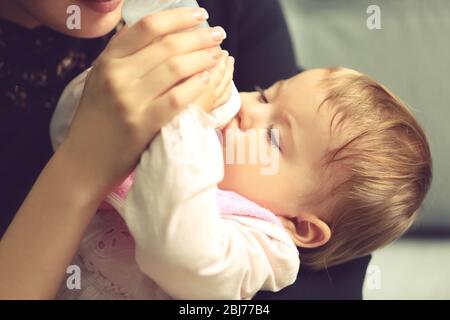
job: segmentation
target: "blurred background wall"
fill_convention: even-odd
[[[450,299],[450,0],[388,0],[380,1],[358,0],[279,0],[286,14],[299,65],[307,69],[326,66],[343,66],[353,68],[369,75],[386,85],[410,106],[413,112],[425,128],[431,143],[434,166],[434,181],[419,220],[408,235],[395,243],[374,253],[366,282],[373,276],[380,276],[380,286],[366,285],[364,291],[366,299]],[[376,5],[380,10],[381,29],[369,29],[367,19],[373,19],[374,10],[367,13],[369,5]]]

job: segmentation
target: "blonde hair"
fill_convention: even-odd
[[[331,124],[332,132],[339,129],[346,134],[346,140],[344,144],[328,153],[321,166],[326,166],[324,170],[333,183],[323,199],[331,212],[333,217],[330,226],[332,233],[330,240],[320,248],[310,249],[299,249],[302,263],[313,270],[317,270],[342,263],[352,259],[366,255],[378,248],[385,246],[405,233],[414,221],[431,183],[432,175],[432,161],[429,146],[425,135],[421,127],[403,102],[386,88],[369,77],[348,69],[338,68],[330,68],[322,83],[327,89],[328,94],[320,107],[326,105],[333,110],[334,116]]]

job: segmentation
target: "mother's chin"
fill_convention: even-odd
[[[18,0],[10,0],[6,1],[0,1],[0,16],[25,27],[31,29],[41,26],[46,26],[58,32],[78,38],[95,38],[103,36],[112,31],[121,19],[121,10],[124,0]]]
[[[73,4],[77,4],[79,6],[81,14],[81,28],[79,29],[70,30],[66,27],[66,32],[60,30],[62,32],[75,37],[84,38],[94,38],[103,36],[112,31],[121,19],[121,10],[124,0],[78,0],[76,1],[69,1]],[[67,13],[65,17],[70,17]]]

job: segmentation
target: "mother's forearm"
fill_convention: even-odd
[[[65,274],[66,269],[75,254],[85,230],[102,199],[103,194],[100,189],[100,185],[93,175],[83,169],[84,165],[69,153],[63,146],[50,160],[40,175],[0,242],[0,299],[52,299],[56,294]]]

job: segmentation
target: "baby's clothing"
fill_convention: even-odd
[[[82,241],[78,255],[74,262],[82,269],[82,290],[70,290],[62,287],[59,295],[61,299],[249,299],[260,290],[278,291],[294,282],[300,266],[297,248],[277,217],[271,212],[235,193],[219,190],[216,185],[223,179],[224,169],[222,149],[211,117],[195,106],[190,106],[165,126],[142,155],[141,160],[134,173],[114,192],[108,195],[107,201],[112,207],[102,206],[89,227]],[[53,133],[60,134],[68,131],[59,124],[70,124],[71,119],[58,122],[62,115],[75,114],[70,109],[55,114],[52,124]],[[72,97],[65,91],[58,107],[71,109],[78,104],[79,96]],[[62,137],[54,134],[52,141],[62,141]],[[82,93],[69,86],[66,90]]]

